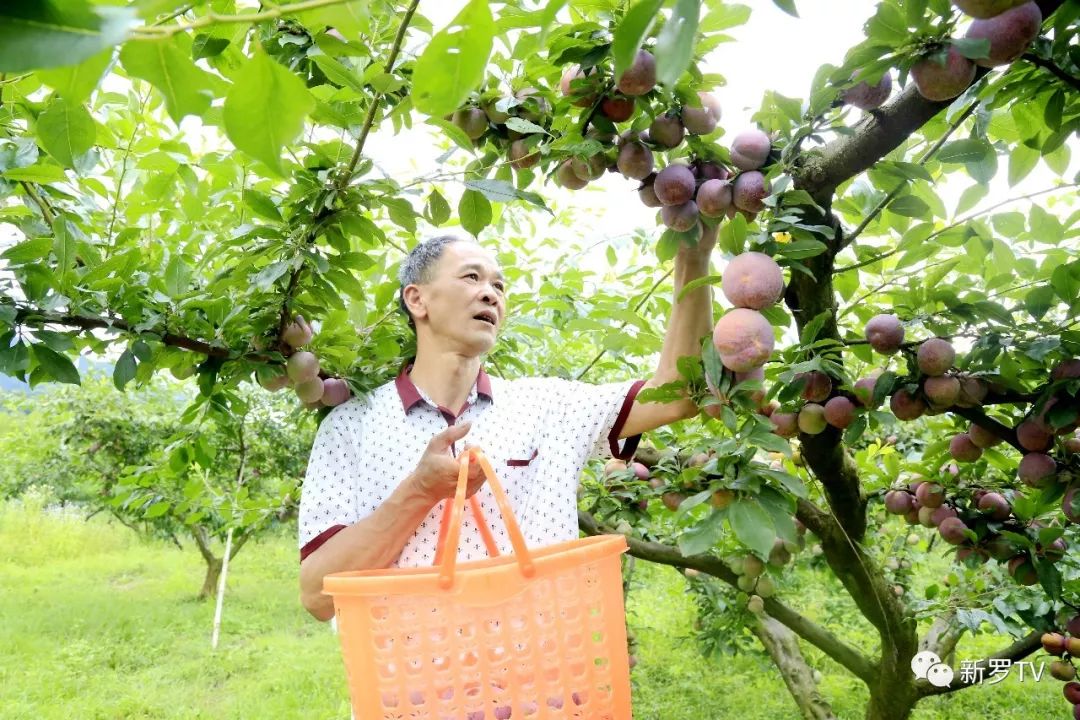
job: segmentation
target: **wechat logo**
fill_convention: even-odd
[[[951,667],[943,663],[938,655],[931,651],[922,651],[912,658],[911,667],[917,679],[926,679],[933,685],[940,688],[947,687],[953,679],[954,673]]]

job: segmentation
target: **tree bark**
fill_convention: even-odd
[[[757,621],[750,624],[750,629],[758,638],[769,654],[778,669],[804,720],[837,720],[829,704],[820,692],[813,676],[813,670],[807,663],[800,650],[796,636],[790,630],[777,620],[763,613]]]
[[[203,584],[198,596],[198,600],[209,600],[215,596],[223,565],[223,558],[212,557],[208,560],[206,573]]]

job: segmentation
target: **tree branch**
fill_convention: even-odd
[[[767,598],[765,602],[765,611],[868,684],[876,679],[876,668],[873,662],[854,648],[835,636],[830,631],[806,618],[774,598]],[[737,586],[737,576],[724,562],[708,554],[685,556],[675,548],[662,543],[645,541],[632,536],[626,536],[631,555],[649,561],[676,567],[691,568],[707,573],[733,586]],[[579,527],[586,535],[616,534],[613,530],[602,525],[591,514],[578,510]]]
[[[157,39],[170,37],[176,34],[215,25],[246,23],[254,23],[277,18],[287,15],[319,8],[342,4],[349,0],[306,0],[295,4],[277,6],[257,13],[230,15],[211,12],[189,23],[168,24],[158,24],[135,28],[131,32],[135,39]],[[190,6],[183,11],[190,10]]]
[[[307,242],[314,242],[319,224],[334,213],[326,208],[326,202],[332,191],[343,189],[347,184],[359,160],[383,94],[378,91],[374,92],[356,148],[348,164],[335,186],[329,184],[322,189],[313,204],[314,215],[307,231]],[[305,268],[302,264],[292,272],[287,286],[279,315],[279,322],[276,335],[279,349],[286,353],[288,349],[280,339],[290,319],[290,307],[292,299]],[[420,0],[412,0],[395,37],[384,72],[390,73],[404,40],[404,36]]]
[[[135,333],[131,325],[122,319],[109,317],[93,317],[40,311],[29,307],[16,305],[15,324],[37,322],[44,324],[55,324],[84,329],[108,329],[131,333]],[[163,343],[205,354],[210,357],[217,357],[225,359],[234,359],[234,353],[227,348],[216,347],[204,342],[169,332],[154,331],[160,335]]]
[[[339,180],[339,187],[344,187],[350,180],[360,158],[379,106],[383,93],[377,90],[373,96],[353,154],[345,171]],[[392,71],[403,42],[405,34],[420,0],[412,0],[402,19],[393,43],[390,55],[384,67],[384,73],[388,74]]]
[[[945,694],[957,691],[975,684],[978,679],[988,668],[990,659],[1017,661],[1037,651],[1041,646],[1041,631],[1035,631],[1011,644],[997,653],[974,663],[975,672],[970,672],[968,679],[962,679],[959,672],[955,673],[953,681],[947,686],[942,688],[936,687],[924,680],[918,680],[916,686],[920,697],[925,697]]]
[[[838,251],[850,245],[883,210],[907,185],[907,181],[902,181],[878,203],[856,228],[853,232],[841,241]],[[936,143],[924,153],[922,157],[917,160],[916,164],[922,166],[943,146],[948,139],[975,110],[980,103],[976,99],[959,115]]]
[[[991,418],[977,408],[951,407],[948,412],[964,418],[984,428],[1022,453],[1028,452],[1020,445],[1015,431]]]
[[[1080,79],[1068,74],[1064,70],[1054,63],[1038,56],[1032,53],[1025,53],[1021,58],[1036,66],[1045,69],[1071,87],[1075,90],[1080,90]]]
[[[948,231],[972,220],[987,214],[1003,206],[1011,203],[1029,199],[1059,190],[1079,187],[1080,183],[1069,183],[1069,184],[1046,188],[1042,190],[1002,201],[984,209],[972,213],[957,221],[930,234],[923,242],[928,241]],[[861,268],[875,263],[900,252],[899,248],[878,255],[861,262],[838,268],[833,271],[834,275]]]
[[[813,672],[801,652],[796,638],[792,631],[775,619],[763,613],[756,621],[749,623],[749,629],[760,641],[772,659],[802,715],[807,720],[837,720],[828,702],[821,693],[813,677]]]

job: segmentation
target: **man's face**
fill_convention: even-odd
[[[476,355],[489,351],[494,345],[505,315],[505,282],[500,269],[493,256],[479,245],[469,242],[454,242],[444,247],[442,255],[436,264],[431,282],[420,285],[422,309],[429,330],[442,347]]]

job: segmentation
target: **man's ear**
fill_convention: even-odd
[[[414,320],[426,316],[426,309],[420,288],[414,284],[410,284],[403,289],[402,294],[403,300]]]

